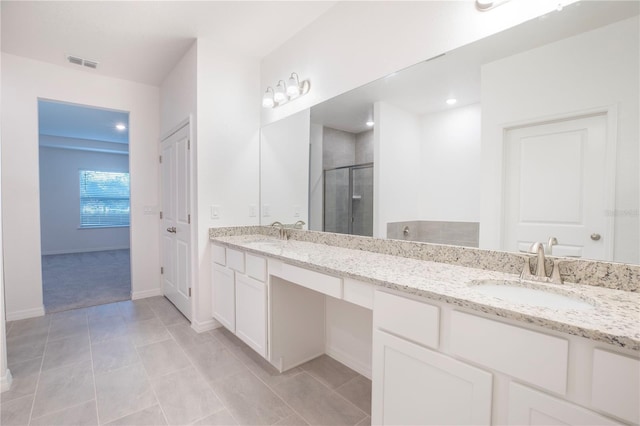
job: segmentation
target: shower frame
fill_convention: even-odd
[[[326,231],[326,196],[325,198],[326,190],[326,177],[327,172],[345,169],[349,169],[349,176],[348,180],[349,186],[348,192],[350,195],[348,206],[348,235],[353,235],[353,224],[354,220],[353,213],[353,174],[354,170],[370,168],[374,168],[374,163],[372,162],[354,165],[342,166],[323,170],[323,216],[322,214],[323,222],[323,231]]]

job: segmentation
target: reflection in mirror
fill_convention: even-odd
[[[269,225],[277,221],[286,225],[291,225],[301,220],[306,223],[308,216],[308,198],[310,118],[308,109],[262,128],[260,138],[260,225]]]
[[[328,201],[324,187],[326,170],[373,162],[373,201],[372,232],[374,236],[513,251],[525,250],[534,241],[544,242],[548,254],[640,263],[639,91],[639,2],[591,1],[579,2],[529,22],[393,74],[311,108],[309,196],[309,229],[329,231],[327,218],[332,201]],[[348,222],[332,232],[354,232],[354,196],[346,186],[354,184],[350,177],[341,190],[353,199],[343,208]],[[364,159],[357,156],[358,144],[368,131],[372,155]],[[554,236],[558,244],[547,244]],[[374,121],[373,130],[365,122]]]

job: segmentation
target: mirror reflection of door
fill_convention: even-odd
[[[535,124],[505,131],[505,214],[504,248],[511,251],[526,251],[533,241],[546,241],[555,236],[558,244],[547,248],[547,252],[556,256],[585,257],[591,259],[612,260],[613,230],[612,218],[607,218],[605,213],[613,208],[613,184],[612,167],[607,167],[607,142],[607,114],[578,117],[549,123]]]

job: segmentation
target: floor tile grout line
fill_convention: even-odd
[[[311,424],[304,416],[295,409],[283,398],[275,391],[275,389],[263,380],[256,374],[238,357],[232,352],[234,351],[229,350],[232,356],[233,356],[242,364],[247,368],[248,372],[261,382],[279,399],[295,414],[305,421],[307,424]],[[228,348],[227,344],[213,336],[217,340],[224,346]],[[304,369],[302,371],[290,377],[291,378],[295,377],[304,372]],[[280,421],[286,419],[285,417],[277,421]],[[219,329],[220,328],[224,328],[222,325]]]
[[[235,422],[239,425],[241,424],[224,402],[220,396],[215,390],[212,385],[204,376],[200,370],[195,364],[189,356],[186,351],[181,344],[179,344],[171,332],[167,330],[171,336],[176,342],[193,368],[200,377],[209,388],[210,388],[214,395],[231,416]],[[218,342],[218,338],[217,340],[212,334],[212,338]],[[217,411],[208,415],[212,415],[222,410]],[[231,355],[235,357],[231,351],[229,351]],[[193,422],[194,423],[202,419],[200,419]],[[192,330],[190,326],[188,330]],[[223,346],[225,345],[221,342],[220,342]],[[244,365],[241,361],[239,362]],[[206,415],[203,419],[207,417]]]
[[[46,348],[51,327],[51,319],[49,319],[47,334],[44,346],[40,365],[40,369],[39,371],[35,389],[34,388],[33,399],[31,409],[29,415],[28,424],[31,424],[32,419],[36,401],[37,393],[39,387],[42,374],[42,371],[46,353]],[[45,316],[46,318],[46,313]]]
[[[363,410],[354,403],[338,392],[336,390],[345,385],[351,381],[356,379],[360,376],[365,377],[359,373],[355,376],[335,389],[332,388],[317,377],[311,371],[301,367],[305,373],[306,373],[312,378],[329,390],[331,392],[335,394],[340,398],[347,402],[354,407],[366,415],[365,418],[371,416]],[[364,418],[359,420],[360,421],[364,420]],[[336,359],[335,361],[339,363]]]
[[[302,371],[290,377],[291,378],[298,376],[299,374],[306,373],[313,379],[329,390],[332,394],[333,393],[348,403],[359,411],[366,415],[364,417],[358,420],[358,423],[371,416],[359,407],[339,393],[335,390],[331,388],[316,377],[308,370],[301,366],[298,366]],[[263,383],[279,398],[290,408],[304,420],[308,423],[310,423],[307,419],[291,407],[275,390],[275,389],[255,374],[250,368],[247,369]],[[360,376],[365,377],[359,373],[355,372],[358,374],[346,382],[340,386],[340,387],[357,378]],[[228,351],[237,359],[246,366],[232,351]],[[225,342],[221,341],[224,346],[228,348],[228,346]],[[220,328],[225,328],[221,326]],[[336,362],[340,361],[335,360]],[[220,341],[219,339],[216,340]]]
[[[134,348],[139,359],[146,378],[159,408],[167,425],[170,425],[167,416],[155,389],[153,385],[152,381],[147,371],[142,362],[142,358],[139,351],[137,345],[133,344]],[[172,340],[173,336],[169,332],[163,324],[166,331],[169,335]],[[150,407],[146,407],[145,406],[141,411]],[[131,413],[129,414],[135,414]],[[155,315],[155,310],[154,313]]]
[[[91,368],[93,383],[94,396],[94,400],[96,412],[96,416],[97,424],[101,425],[99,408],[98,406],[97,389],[96,377],[94,365],[93,348],[91,342],[91,338],[89,335],[89,347],[91,363]],[[88,326],[88,315],[87,317],[87,328]]]

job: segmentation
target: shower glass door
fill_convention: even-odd
[[[337,233],[372,236],[373,232],[373,164],[349,166],[324,171],[324,231]]]

